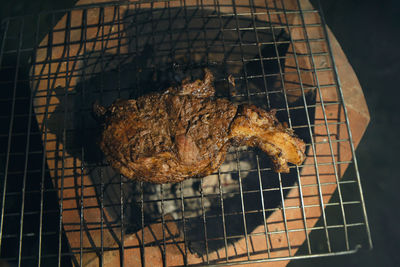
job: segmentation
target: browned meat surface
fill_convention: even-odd
[[[265,111],[253,106],[238,106],[225,99],[214,99],[213,75],[206,69],[204,79],[193,82],[185,81],[180,87],[169,88],[163,93],[155,93],[143,96],[135,100],[117,100],[108,109],[95,104],[93,112],[104,121],[104,129],[101,136],[100,147],[113,168],[126,177],[141,181],[160,183],[178,182],[191,177],[201,177],[212,173],[217,170],[224,160],[226,152],[230,145],[246,145],[259,147],[271,157],[277,172],[289,172],[287,162],[301,164],[304,159],[305,146],[303,141],[293,135],[291,130],[284,128],[277,120],[272,112]]]

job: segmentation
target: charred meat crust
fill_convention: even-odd
[[[126,177],[141,181],[156,183],[179,182],[187,178],[206,176],[216,171],[224,160],[226,152],[231,145],[246,145],[259,147],[271,157],[277,172],[289,172],[287,161],[298,165],[304,161],[304,142],[295,136],[292,131],[284,127],[276,118],[273,112],[268,112],[253,106],[244,105],[238,106],[225,99],[218,98],[214,100],[213,76],[209,70],[205,70],[205,76],[203,80],[197,80],[191,83],[186,80],[180,87],[168,88],[164,93],[155,93],[143,96],[135,100],[117,100],[110,107],[105,108],[95,103],[94,108],[94,113],[103,123],[104,128],[99,143],[101,149],[112,167]]]
[[[246,105],[239,106],[238,112],[230,128],[231,138],[238,144],[242,144],[254,147],[258,147],[268,154],[274,164],[274,170],[277,172],[281,172],[285,173],[289,172],[288,162],[299,165],[305,160],[305,145],[303,141],[294,135],[292,130],[283,126],[275,117],[275,111],[268,112],[254,106]]]

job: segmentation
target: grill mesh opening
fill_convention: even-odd
[[[151,265],[155,261],[166,266],[206,264],[217,265],[283,260],[299,258],[352,253],[362,247],[370,247],[371,243],[349,124],[323,19],[318,11],[294,1],[233,1],[228,3],[216,1],[144,1],[135,3],[115,3],[86,6],[60,12],[44,13],[39,16],[11,18],[3,21],[0,58],[1,110],[0,121],[4,126],[0,131],[1,218],[0,231],[1,258],[9,262],[29,266],[80,266],[117,264],[124,265]],[[117,98],[132,98],[179,83],[186,77],[199,78],[206,66],[215,74],[217,95],[238,103],[250,103],[268,110],[276,108],[278,120],[286,122],[307,144],[307,160],[300,166],[292,166],[289,174],[274,173],[266,155],[257,149],[245,147],[232,148],[218,172],[203,179],[190,179],[179,184],[155,185],[131,181],[114,172],[105,161],[96,143],[100,128],[91,114],[91,105],[96,100],[107,106]],[[53,22],[50,31],[41,24],[43,20]],[[36,25],[36,32],[28,32],[28,24]],[[232,87],[228,80],[231,74],[237,86]]]

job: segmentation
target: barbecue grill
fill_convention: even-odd
[[[106,2],[80,0],[74,8],[32,16],[9,18],[2,22],[0,54],[1,110],[0,150],[1,198],[0,243],[1,258],[10,263],[26,266],[129,266],[235,265],[262,262],[283,265],[294,259],[354,253],[361,248],[371,249],[372,245],[355,153],[355,149],[369,121],[368,111],[357,79],[340,47],[324,21],[323,14],[306,0],[251,0],[235,1],[201,0]],[[219,97],[225,97],[236,103],[249,103],[268,110],[275,109],[280,120],[286,122],[307,144],[307,158],[301,166],[291,166],[288,174],[275,173],[266,155],[254,148],[238,147],[229,150],[225,161],[218,172],[201,179],[190,179],[178,184],[155,185],[131,181],[113,171],[104,159],[96,143],[100,127],[91,114],[91,106],[95,100],[106,106],[118,98],[133,98],[180,82],[187,77],[198,78],[204,68],[209,68],[216,77],[215,86]]]

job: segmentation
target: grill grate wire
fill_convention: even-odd
[[[372,248],[372,244],[349,121],[326,25],[321,11],[302,7],[301,1],[294,1],[296,9],[285,6],[286,1],[234,1],[230,3],[202,0],[195,4],[183,1],[145,1],[77,6],[71,9],[31,16],[10,18],[3,21],[0,57],[1,109],[0,122],[8,126],[0,131],[0,156],[2,184],[0,235],[0,257],[21,266],[85,266],[96,258],[100,267],[109,264],[110,252],[117,252],[120,266],[128,265],[126,258],[138,249],[141,265],[146,266],[153,264],[148,255],[153,247],[159,247],[163,266],[175,266],[169,257],[173,245],[182,257],[181,265],[203,264],[213,266],[285,260],[354,253],[361,247]],[[137,97],[145,92],[144,83],[163,88],[170,77],[164,78],[161,73],[197,76],[196,71],[207,66],[217,73],[216,88],[223,87],[222,95],[238,103],[250,103],[277,110],[278,116],[307,141],[308,160],[300,166],[291,166],[290,176],[273,173],[268,162],[258,150],[237,147],[228,153],[233,162],[225,169],[221,168],[213,179],[185,182],[174,188],[169,185],[149,186],[144,183],[137,184],[111,172],[105,161],[99,159],[85,143],[98,127],[90,122],[90,102],[96,98],[102,103],[109,103],[116,98]],[[349,147],[351,158],[340,157],[342,147]],[[251,166],[243,167],[242,157],[253,158]],[[233,72],[236,88],[229,85],[228,77]],[[330,82],[322,81],[323,72],[332,75]],[[192,203],[197,202],[198,214],[194,215]],[[199,236],[193,236],[193,225],[198,228]],[[132,222],[132,212],[142,215]],[[332,99],[323,97],[332,92],[336,96]],[[327,133],[321,137],[317,132],[319,128]],[[160,214],[148,214],[159,207]],[[45,26],[44,20],[50,21],[51,29]],[[338,118],[331,116],[332,110],[337,111]],[[149,198],[147,190],[156,190]],[[322,57],[327,63],[319,67]],[[336,197],[329,199],[336,188]],[[132,244],[132,235],[139,241]],[[297,77],[295,83],[287,77]],[[79,143],[75,135],[85,140]],[[319,152],[325,146],[326,155]],[[318,111],[323,116],[316,120]],[[238,209],[231,208],[237,201]],[[317,46],[325,49],[315,52]]]

